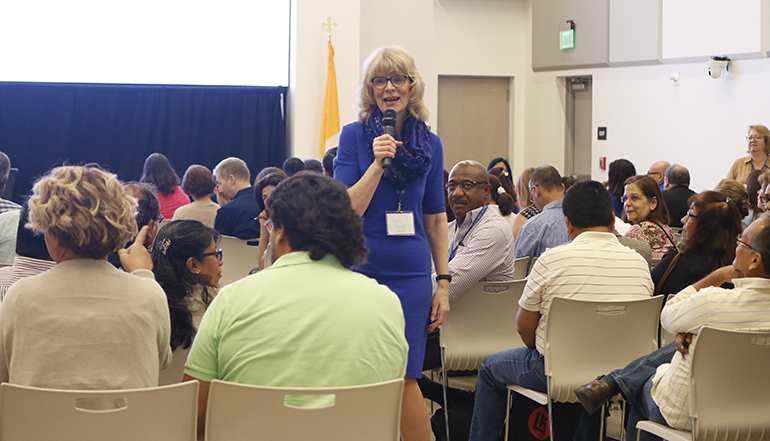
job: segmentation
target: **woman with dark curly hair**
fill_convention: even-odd
[[[168,224],[159,231],[151,248],[151,253],[155,278],[165,292],[167,297],[171,321],[171,348],[188,348],[191,344],[197,328],[206,309],[216,295],[219,281],[221,277],[222,253],[217,247],[218,232],[196,220],[177,220]]]
[[[172,219],[176,210],[180,207],[191,202],[180,186],[180,179],[172,167],[169,161],[163,154],[157,153],[153,153],[147,157],[144,164],[143,172],[140,182],[147,183],[154,185],[157,190],[157,197],[161,206],[161,215],[167,219]]]
[[[286,174],[282,173],[271,173],[265,176],[257,182],[255,182],[254,189],[255,194],[260,210],[259,220],[261,229],[260,232],[260,240],[258,248],[258,269],[262,270],[272,265],[272,248],[269,243],[270,234],[265,225],[269,217],[268,213],[265,206],[265,201],[278,184],[287,178]]]
[[[217,212],[220,206],[211,200],[211,195],[216,187],[216,182],[211,171],[207,167],[200,165],[190,165],[184,175],[182,181],[182,190],[193,198],[193,202],[178,208],[174,213],[173,220],[181,220],[186,219],[199,221],[210,227],[213,227]]]

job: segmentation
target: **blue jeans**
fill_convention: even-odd
[[[518,348],[492,355],[486,358],[479,371],[475,395],[475,402],[471,427],[469,441],[498,441],[504,425],[508,394],[507,385],[514,384],[545,393],[547,388],[546,377],[544,371],[544,357],[536,349],[524,348]]]
[[[622,395],[629,404],[633,407],[643,406],[646,401],[644,394],[644,389],[646,384],[655,374],[659,365],[666,363],[670,363],[676,350],[675,343],[673,342],[655,351],[632,362],[624,368],[613,371],[610,374],[617,384],[621,391]]]
[[[661,438],[648,432],[638,432],[636,425],[639,421],[648,420],[661,424],[668,425],[661,413],[658,406],[654,401],[651,395],[652,381],[652,376],[645,384],[640,395],[641,402],[636,406],[632,407],[629,416],[627,427],[627,441],[650,441],[661,440]]]

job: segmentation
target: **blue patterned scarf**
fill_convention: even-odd
[[[395,157],[389,170],[385,173],[384,178],[395,188],[402,189],[408,186],[414,181],[424,175],[429,170],[431,159],[431,147],[430,134],[425,123],[419,120],[409,113],[402,127],[401,139],[396,140],[403,141],[403,145],[397,147]],[[379,108],[375,106],[371,115],[365,125],[365,131],[369,154],[374,161],[373,146],[373,140],[383,134],[383,128],[382,124],[383,116]]]

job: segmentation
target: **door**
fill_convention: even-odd
[[[565,111],[566,122],[565,151],[565,163],[564,176],[574,176],[577,179],[591,179],[592,151],[592,79],[589,75],[585,77],[570,77],[566,79],[567,89]]]

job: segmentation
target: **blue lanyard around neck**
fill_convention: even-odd
[[[457,251],[461,245],[464,246],[463,242],[469,233],[483,216],[487,209],[489,205],[485,205],[478,214],[467,231],[465,233],[461,239],[454,248],[450,251],[449,260],[450,262],[455,256]],[[455,227],[458,228],[460,227]]]

